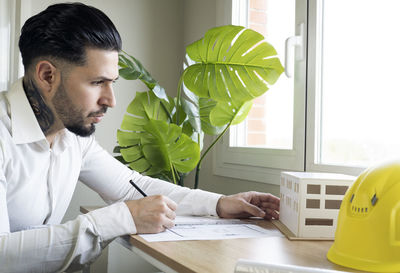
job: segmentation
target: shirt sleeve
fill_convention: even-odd
[[[89,263],[95,260],[100,254],[102,249],[115,237],[133,233],[137,233],[136,232],[128,207],[123,203],[117,203],[110,206],[90,212],[64,224],[47,226],[11,233],[2,231],[0,235],[0,272],[72,272],[81,268],[83,264]]]
[[[98,145],[94,138],[91,138],[84,153],[82,171],[81,169],[80,180],[95,191],[108,203],[119,201],[138,199],[144,197],[132,187],[128,180],[132,179],[147,195],[163,195],[167,196],[177,203],[178,207],[177,212],[178,215],[217,215],[216,210],[216,205],[221,195],[197,189],[193,190],[186,187],[181,187],[165,181],[145,176],[131,170],[113,157],[106,151]]]
[[[27,227],[27,229],[15,232],[10,232],[10,227],[7,203],[7,181],[3,172],[3,157],[0,140],[0,272],[72,272],[78,270],[85,264],[92,262],[100,255],[102,250],[112,238],[128,234],[136,233],[136,229],[129,210],[125,203],[121,202],[112,205],[80,216],[75,219],[64,224],[35,227]]]

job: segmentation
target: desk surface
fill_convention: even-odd
[[[293,265],[315,267],[350,272],[358,272],[332,263],[327,260],[326,254],[333,242],[331,241],[291,241],[284,237],[273,237],[242,239],[193,241],[157,242],[148,242],[136,234],[128,237],[130,244],[170,268],[180,273],[193,272],[198,272],[233,273],[237,260],[241,258],[264,262],[270,262]],[[266,229],[273,230],[278,229],[270,221],[256,220],[253,222]],[[80,210],[85,212],[92,210],[88,206]]]

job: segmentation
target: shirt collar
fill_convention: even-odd
[[[24,91],[22,82],[22,78],[21,78],[12,85],[10,90],[7,93],[7,97],[10,105],[11,113],[11,119],[12,137],[16,144],[20,144],[36,142],[42,140],[46,140],[45,136],[42,131],[31,107]]]

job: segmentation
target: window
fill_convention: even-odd
[[[400,115],[400,109],[397,105],[400,100],[400,91],[396,81],[398,70],[396,66],[400,61],[400,52],[396,48],[400,39],[396,34],[400,21],[400,1],[393,0],[231,0],[230,5],[232,12],[231,21],[226,23],[240,24],[262,33],[277,50],[288,73],[294,76],[282,75],[278,82],[264,96],[256,99],[252,111],[245,122],[231,129],[229,133],[218,146],[214,153],[216,163],[214,169],[215,174],[275,184],[280,184],[279,175],[282,170],[340,172],[357,176],[365,167],[380,161],[400,157],[400,126],[397,126],[397,120]],[[297,37],[294,47],[285,46],[285,40],[290,37]]]
[[[20,20],[21,0],[0,0],[0,91],[6,90],[10,87],[11,83],[17,79],[18,75],[22,75],[22,65],[18,72],[19,60],[19,51],[17,45],[18,36],[20,25]]]
[[[305,79],[306,67],[305,51],[306,35],[305,31],[306,25],[307,4],[305,0],[286,0],[282,1],[270,0],[234,0],[230,1],[232,13],[231,21],[226,23],[240,24],[254,29],[265,35],[267,39],[276,49],[283,63],[285,59],[285,41],[288,37],[301,36],[303,47],[291,48],[290,54],[296,52],[297,61],[289,63],[294,65],[295,73],[292,79],[282,75],[278,82],[262,97],[257,99],[251,113],[246,121],[230,131],[217,146],[214,152],[215,161],[214,172],[219,175],[230,176],[244,179],[278,184],[281,169],[300,171],[304,170],[305,160],[305,106],[306,96],[305,89],[306,83]],[[275,26],[279,26],[278,30]]]
[[[5,90],[8,88],[9,80],[9,70],[10,42],[10,22],[11,20],[9,14],[9,6],[10,2],[5,0],[0,0],[0,58],[0,90]]]
[[[293,102],[294,94],[293,85],[294,81],[293,78],[283,77],[271,88],[272,92],[267,92],[262,96],[256,99],[250,112],[247,119],[236,127],[231,129],[230,140],[230,146],[237,147],[251,147],[281,149],[293,149]],[[275,47],[281,60],[284,60],[285,44],[286,38],[295,35],[293,26],[295,23],[295,0],[277,1],[258,1],[250,0],[247,7],[242,7],[248,10],[246,20],[241,24],[260,33],[266,38],[266,40]]]
[[[400,88],[397,81],[399,70],[397,64],[400,60],[400,52],[398,48],[400,37],[395,34],[400,23],[400,2],[396,0],[384,0],[380,1],[364,0],[326,0],[321,2],[320,9],[322,19],[318,42],[322,45],[319,59],[320,64],[319,87],[321,95],[317,103],[320,107],[319,112],[319,137],[316,161],[322,164],[329,164],[353,166],[365,166],[381,159],[400,156],[400,128],[396,123],[396,117],[400,118]],[[356,21],[354,15],[357,11]]]

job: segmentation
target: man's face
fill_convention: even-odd
[[[115,107],[115,99],[112,86],[113,82],[118,78],[118,52],[96,49],[86,49],[86,64],[83,66],[73,66],[65,73],[61,72],[62,78],[57,90],[52,99],[52,103],[54,107],[57,117],[69,131],[81,136],[90,136],[95,130],[95,123],[100,122],[108,107]]]

